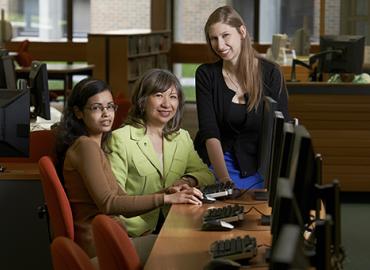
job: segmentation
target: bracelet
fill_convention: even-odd
[[[196,186],[198,182],[196,178],[195,180],[195,178],[188,175],[184,175],[186,176],[182,176],[181,179],[182,180],[186,182],[190,187]]]

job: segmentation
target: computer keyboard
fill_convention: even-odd
[[[228,182],[224,183],[225,182],[222,182],[218,183],[211,185],[204,186],[201,190],[202,191],[204,196],[210,197],[213,198],[217,198],[228,197],[232,195],[233,191],[234,184],[232,182]]]
[[[239,237],[223,240],[219,240],[212,243],[210,248],[210,252],[213,258],[221,258],[233,260],[241,260],[250,259],[256,256],[257,252],[256,239],[248,235],[243,237]]]
[[[223,207],[215,208],[211,208],[207,210],[203,217],[203,222],[208,222],[214,220],[222,220],[226,222],[232,222],[239,221],[244,219],[244,207],[236,204],[237,205],[228,205]]]

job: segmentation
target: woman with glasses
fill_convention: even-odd
[[[170,192],[186,189],[200,185],[213,184],[215,179],[208,168],[201,160],[194,148],[193,143],[188,132],[180,128],[181,119],[184,106],[184,100],[181,86],[179,80],[169,71],[158,69],[150,69],[138,81],[134,89],[131,102],[132,106],[123,127],[113,131],[110,147],[112,151],[109,157],[113,171],[121,187],[130,195],[148,194],[165,189]],[[148,234],[159,230],[161,222],[167,213],[168,208],[162,207],[136,217],[123,218],[130,236],[134,237]]]
[[[199,190],[188,188],[175,193],[167,193],[163,190],[159,190],[155,193],[135,196],[128,195],[117,183],[106,155],[111,152],[106,142],[111,134],[111,128],[117,106],[114,104],[111,91],[108,85],[103,81],[91,79],[84,79],[77,84],[69,97],[67,105],[64,111],[63,118],[59,126],[57,148],[58,164],[61,165],[64,178],[64,186],[71,205],[74,220],[75,240],[87,253],[91,257],[95,257],[95,251],[91,224],[94,217],[99,214],[106,214],[117,220],[124,228],[124,223],[117,217],[121,215],[129,218],[147,213],[166,204],[175,203],[201,204],[198,197],[202,195]],[[139,255],[144,261],[148,252],[139,250]],[[145,248],[149,247],[144,243],[138,243]]]

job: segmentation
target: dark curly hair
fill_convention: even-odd
[[[131,107],[124,125],[131,125],[135,127],[141,127],[146,128],[145,110],[149,96],[159,92],[166,92],[170,87],[175,87],[178,97],[179,103],[178,108],[174,116],[165,126],[163,130],[163,135],[168,139],[171,134],[178,131],[180,128],[185,101],[180,82],[174,74],[167,70],[161,69],[151,69],[142,75],[135,85],[131,100],[132,105]]]
[[[56,165],[59,176],[63,179],[62,173],[65,156],[67,150],[79,137],[84,135],[88,136],[89,135],[85,124],[82,119],[78,119],[75,115],[74,110],[75,106],[82,111],[89,98],[97,94],[108,90],[111,92],[110,86],[103,81],[90,78],[82,80],[76,84],[68,98],[67,105],[65,106],[62,119],[58,126],[57,134],[56,151],[57,156]],[[111,131],[103,134],[101,145],[104,152],[109,153],[110,151],[107,142],[111,135]]]

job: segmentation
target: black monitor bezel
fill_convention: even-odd
[[[0,102],[0,145],[1,149],[0,154],[1,157],[29,157],[29,142],[30,122],[29,111],[30,93],[28,89],[22,90],[10,89],[0,89],[0,100],[3,93],[4,95],[3,102]]]
[[[283,137],[282,142],[282,149],[279,157],[278,172],[278,177],[287,178],[289,177],[289,173],[288,173],[290,165],[291,154],[293,150],[294,142],[295,131],[294,128],[294,124],[290,122],[285,122],[284,125]],[[277,181],[270,183],[269,192],[269,196],[268,203],[270,207],[274,207],[274,201],[275,201]]]
[[[272,246],[273,246],[278,236],[282,226],[285,224],[295,224],[299,225],[303,232],[303,227],[300,213],[294,197],[292,186],[289,178],[281,178],[279,177],[277,182],[273,208],[272,207],[271,224],[270,230],[272,235]]]
[[[303,125],[295,126],[295,137],[293,150],[291,159],[291,163],[289,176],[293,189],[294,195],[296,199],[298,207],[302,216],[302,219],[305,224],[309,224],[311,220],[310,210],[316,210],[316,202],[317,198],[315,186],[318,182],[316,170],[317,161],[315,156],[316,156],[310,134]]]
[[[46,63],[44,63],[37,61],[33,61],[31,65],[29,76],[29,82],[31,93],[31,103],[34,107],[32,114],[33,119],[37,116],[41,117],[47,120],[51,120],[50,105],[49,93],[48,82],[48,76]]]
[[[363,71],[364,54],[365,42],[365,37],[357,35],[324,35],[320,37],[320,53],[333,51],[332,53],[328,53],[324,54],[320,58],[320,64],[322,72],[329,73],[344,73],[361,74]],[[340,53],[336,53],[335,51],[340,51]]]
[[[15,68],[12,56],[9,56],[7,51],[2,51],[0,54],[0,89],[16,89],[16,81]]]
[[[275,111],[274,114],[273,140],[272,143],[272,156],[269,171],[268,184],[267,189],[269,193],[268,203],[271,207],[273,203],[273,194],[276,190],[276,185],[280,172],[280,165],[283,148],[284,132],[284,124],[285,119],[281,111]]]
[[[276,101],[272,98],[268,96],[265,96],[263,101],[263,111],[261,131],[261,136],[259,146],[259,164],[258,173],[262,176],[264,183],[264,188],[268,188],[269,182],[270,170],[272,159],[273,130],[274,124],[274,119],[275,113],[278,109],[278,105]]]
[[[302,269],[308,269],[310,265],[308,257],[306,256],[305,249],[304,240],[301,229],[298,225],[294,224],[287,224],[283,225],[275,243],[274,244],[272,255],[271,254],[270,270]]]

